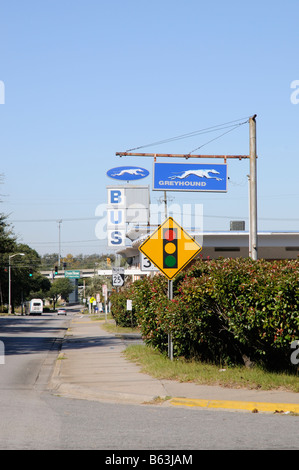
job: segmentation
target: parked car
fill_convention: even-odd
[[[67,313],[65,309],[59,309],[57,313],[59,315],[67,315]]]

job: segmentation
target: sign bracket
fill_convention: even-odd
[[[250,160],[249,198],[250,208],[249,214],[250,218],[249,237],[249,257],[254,260],[258,260],[258,248],[257,225],[257,174],[256,161],[258,157],[256,149],[256,113],[253,116],[249,118],[249,155],[202,155],[180,154],[149,153],[116,152],[116,156],[122,157],[125,156],[130,156],[151,157],[156,160],[157,157],[176,158],[183,158],[187,159],[192,158],[222,158],[226,164],[226,159],[237,159],[241,160],[246,159]]]

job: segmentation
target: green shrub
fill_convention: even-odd
[[[162,352],[167,352],[168,332],[172,333],[174,348],[174,355],[211,361],[215,363],[245,363],[258,362],[267,367],[278,369],[291,367],[290,360],[290,343],[299,337],[299,264],[298,260],[268,261],[239,258],[214,260],[208,262],[196,261],[190,269],[178,275],[174,282],[174,299],[170,301],[167,295],[167,279],[162,275],[137,281],[112,298],[113,315],[119,324],[128,322],[128,314],[125,309],[126,299],[131,298],[133,302],[134,321],[139,325],[145,341]]]
[[[138,325],[140,328],[145,342],[162,351],[167,351],[168,336],[167,325],[164,320],[165,312],[169,302],[167,296],[167,281],[165,277],[161,275],[157,275],[152,278],[148,277],[134,283],[133,289],[131,293]]]
[[[134,305],[131,312],[127,310],[127,300],[131,298],[131,291],[132,285],[129,285],[129,287],[121,288],[119,292],[114,292],[110,295],[111,307],[111,313],[115,321],[117,326],[128,327],[136,327],[137,325]]]

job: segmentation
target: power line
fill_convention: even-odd
[[[97,220],[100,218],[93,216],[95,217],[78,218],[52,219],[17,219],[9,221],[12,223],[16,223],[31,222],[29,223],[36,222],[59,222],[60,220],[63,222],[79,221],[90,220]]]
[[[198,147],[189,152],[188,156],[189,155],[197,150],[214,141],[231,132],[238,128],[239,126],[243,125],[249,121],[245,121],[239,124],[238,124],[232,128],[222,134],[218,136],[213,139],[212,139]]]
[[[247,120],[244,122],[248,122],[249,117],[245,117],[247,118],[243,118],[213,126],[195,131],[188,133],[183,134],[166,139],[139,146],[134,148],[129,149],[125,152],[128,152],[148,147],[158,145],[175,141],[188,138],[207,133],[219,131],[230,127],[235,127],[237,122],[242,121],[245,119]]]
[[[61,241],[61,244],[80,243],[95,243],[101,240],[99,239],[95,239],[91,240],[79,240],[65,241]],[[36,244],[41,245],[56,244],[59,242],[55,241],[38,241],[36,242],[31,242],[31,244],[38,245]]]

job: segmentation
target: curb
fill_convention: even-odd
[[[237,410],[250,411],[254,413],[263,412],[283,413],[287,414],[290,413],[294,413],[299,414],[299,404],[283,403],[250,402],[235,401],[225,400],[211,400],[199,399],[177,398],[173,398],[168,401],[172,405],[177,406],[200,407],[209,409],[214,408]]]

